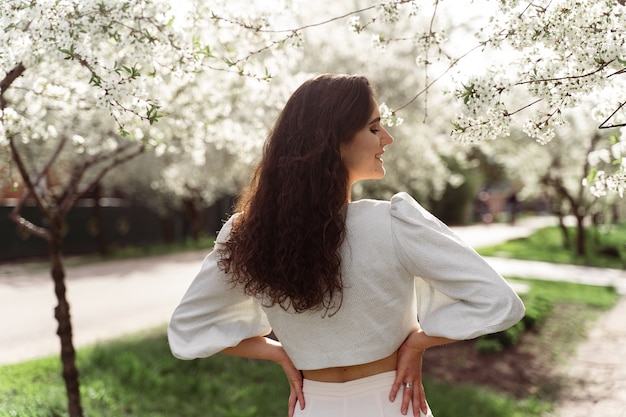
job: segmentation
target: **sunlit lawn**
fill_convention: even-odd
[[[539,230],[532,235],[526,238],[515,239],[501,244],[481,248],[477,251],[484,256],[506,257],[510,258],[592,266],[622,269],[626,268],[626,223],[606,230],[595,230],[591,228],[587,230],[587,255],[581,256],[576,254],[573,247],[569,249],[564,247],[562,231],[556,227],[550,227]],[[572,245],[574,245],[575,229],[569,228]]]
[[[78,365],[81,373],[82,395],[86,417],[116,417],[125,416],[148,417],[253,417],[286,416],[288,385],[279,366],[272,363],[219,355],[208,359],[189,361],[180,361],[172,358],[162,332],[121,340],[92,348],[80,350]],[[66,416],[64,391],[58,358],[53,357],[0,368],[0,416],[39,417]],[[453,387],[426,381],[430,404],[439,417],[464,415],[468,417],[535,416],[544,405],[535,400],[517,401],[489,390],[469,385]]]

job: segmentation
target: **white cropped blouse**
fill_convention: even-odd
[[[393,195],[391,201],[361,200],[349,203],[346,219],[346,238],[340,249],[344,287],[342,307],[332,316],[319,310],[300,313],[283,310],[280,306],[266,307],[260,299],[244,295],[240,288],[232,286],[218,266],[219,255],[216,249],[228,239],[232,218],[224,226],[217,237],[216,246],[204,259],[201,269],[172,315],[168,330],[168,338],[172,353],[181,360],[207,357],[250,337],[267,335],[273,330],[296,367],[302,370],[361,364],[387,357],[397,349],[418,323],[426,334],[461,340],[503,330],[517,323],[524,315],[523,303],[508,283],[470,247],[462,241],[446,226],[405,193]]]

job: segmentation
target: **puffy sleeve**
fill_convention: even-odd
[[[474,250],[461,240],[445,225],[420,205],[406,193],[400,193],[393,196],[391,202],[391,217],[393,238],[396,252],[405,269],[415,277],[418,311],[418,320],[425,333],[432,336],[440,336],[458,340],[469,339],[507,329],[523,318],[525,309],[521,300],[508,283]]]
[[[225,274],[218,266],[219,256],[218,249],[228,238],[233,218],[231,218],[222,228],[216,240],[214,249],[205,257],[200,270],[173,313],[168,328],[168,341],[173,355],[180,359],[191,359],[211,356],[228,347],[236,346],[239,342],[247,338],[266,335],[271,332],[270,324],[257,299],[248,296],[228,282]]]

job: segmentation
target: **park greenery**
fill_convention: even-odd
[[[136,335],[77,350],[77,361],[82,373],[81,384],[86,416],[108,416],[167,417],[175,415],[229,417],[277,416],[286,415],[286,402],[288,387],[280,367],[273,363],[222,355],[191,361],[179,361],[171,356],[163,328],[158,328]],[[544,281],[522,280],[532,288],[523,296],[526,303],[531,299],[545,300],[552,308],[533,329],[538,341],[531,342],[540,346],[545,356],[542,378],[548,378],[568,356],[584,335],[585,323],[590,324],[599,313],[611,307],[617,299],[616,293],[608,288]],[[425,386],[431,406],[438,417],[455,416],[460,412],[469,417],[501,416],[536,417],[553,407],[555,387],[540,388],[532,395],[521,398],[487,387],[469,383],[449,384],[427,376]],[[0,367],[0,416],[66,416],[65,395],[57,357],[50,357]],[[550,312],[562,305],[574,305],[574,312],[551,322]],[[484,353],[493,362],[498,362],[498,353]],[[551,326],[559,328],[558,338],[550,330]],[[487,349],[477,340],[477,349]],[[449,363],[447,372],[454,372],[453,365]]]
[[[58,303],[56,310],[70,417],[83,416],[68,302],[65,293],[65,271],[62,247],[65,215],[86,193],[122,193],[153,204],[166,216],[175,207],[184,206],[196,212],[224,194],[235,194],[246,182],[270,124],[289,93],[304,79],[321,72],[365,73],[378,88],[382,115],[397,139],[386,161],[389,174],[382,183],[361,185],[353,194],[383,197],[401,189],[434,202],[465,186],[471,196],[486,183],[495,188],[505,184],[525,199],[544,197],[552,202],[550,210],[561,218],[572,214],[578,222],[576,249],[585,251],[584,221],[616,210],[626,182],[623,166],[626,82],[626,7],[623,0],[532,1],[467,0],[462,7],[451,1],[418,2],[409,0],[333,2],[329,1],[271,0],[255,2],[232,0],[170,2],[166,0],[119,1],[115,0],[9,0],[1,2],[0,66],[0,186],[18,196],[11,218],[29,233],[46,240],[50,250],[50,267]],[[504,166],[502,182],[480,172],[479,161]],[[39,225],[23,216],[22,209],[28,203],[34,203],[46,221]]]
[[[500,244],[480,248],[479,253],[484,256],[504,257],[509,258],[598,267],[603,268],[611,268],[621,270],[626,267],[626,223],[607,227],[590,227],[585,231],[591,236],[587,243],[588,247],[585,256],[580,256],[568,241],[567,236],[575,234],[575,229],[571,227],[566,227],[566,234],[558,227],[552,227],[541,229],[528,237],[511,240]]]

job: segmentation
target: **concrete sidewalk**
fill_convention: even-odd
[[[501,274],[508,277],[521,276],[530,278],[572,282],[590,285],[613,286],[622,296],[616,306],[590,326],[586,340],[578,346],[575,353],[562,368],[562,373],[569,383],[554,411],[548,417],[626,417],[626,271],[620,270],[568,265],[562,265],[540,262],[487,257],[486,260]],[[541,217],[524,220],[515,226],[496,224],[483,226],[479,225],[453,229],[457,234],[475,248],[499,243],[500,241],[528,236],[537,228],[554,224],[554,219]]]
[[[617,305],[607,314],[599,318],[588,331],[587,340],[578,346],[576,353],[563,368],[563,374],[568,380],[568,386],[551,417],[626,417],[626,297],[622,297]]]
[[[164,325],[199,269],[206,250],[165,256],[117,261],[109,261],[67,268],[66,275],[67,298],[70,304],[75,348],[155,327]],[[56,333],[57,325],[54,315],[54,308],[57,304],[49,271],[14,265],[0,265],[0,365],[7,364],[59,353],[60,343]]]

